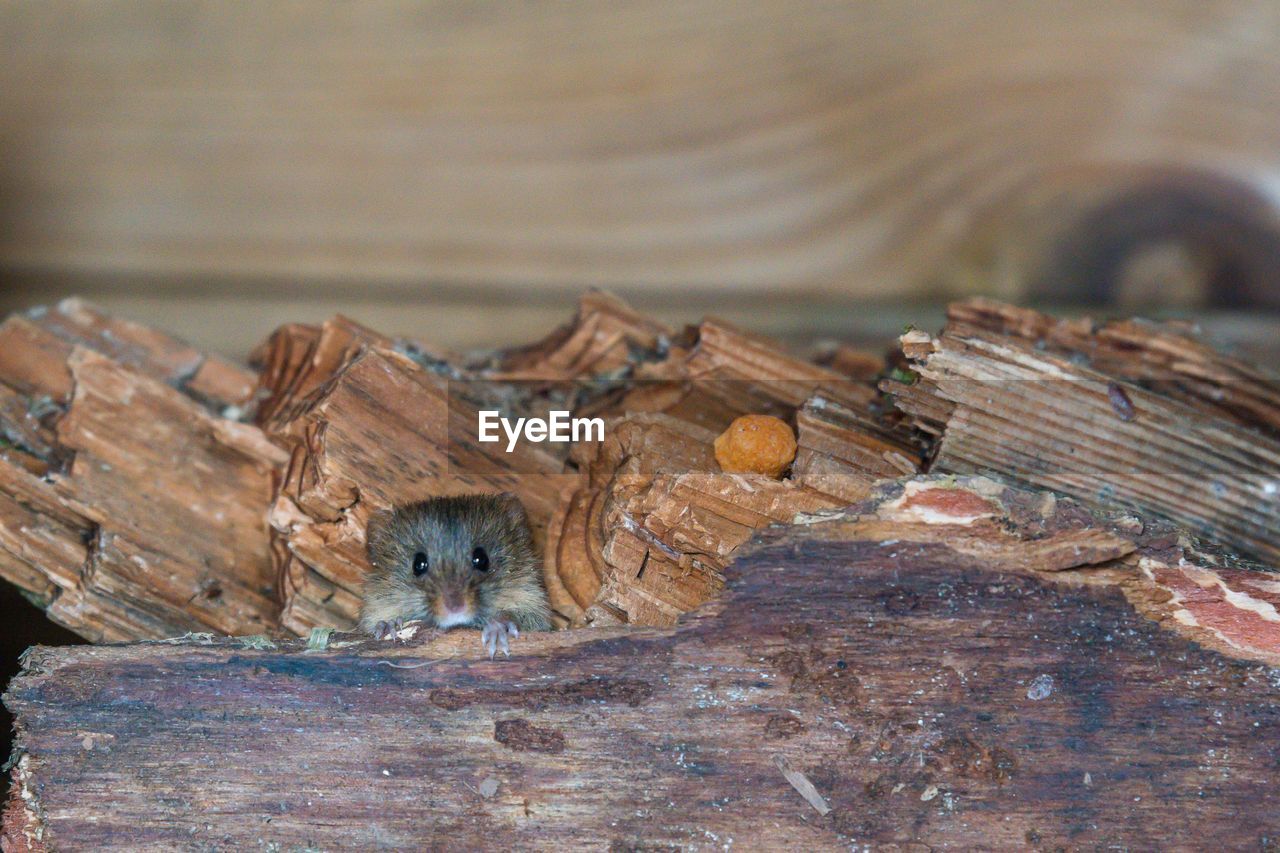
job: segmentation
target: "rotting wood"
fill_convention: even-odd
[[[394,501],[461,490],[513,490],[524,499],[544,551],[548,590],[560,624],[581,624],[595,617],[663,625],[713,595],[732,549],[722,543],[711,556],[683,551],[683,567],[656,571],[646,579],[629,558],[615,567],[607,555],[624,553],[623,538],[645,528],[643,518],[632,518],[636,530],[616,530],[619,516],[602,514],[605,507],[623,506],[612,494],[614,480],[623,473],[718,471],[711,452],[712,428],[748,411],[769,410],[795,419],[797,406],[817,391],[861,408],[842,424],[845,433],[897,456],[896,468],[879,457],[862,466],[860,458],[841,459],[821,480],[834,494],[821,498],[802,483],[764,487],[780,494],[746,526],[724,515],[725,506],[758,504],[745,480],[721,477],[715,487],[682,489],[680,498],[702,496],[702,505],[687,512],[688,524],[701,528],[704,540],[720,530],[738,545],[750,529],[864,493],[876,473],[896,475],[916,468],[905,459],[913,450],[870,412],[877,394],[872,383],[803,361],[773,344],[711,321],[675,337],[605,293],[584,295],[575,318],[540,344],[471,362],[427,359],[340,318],[324,326],[283,328],[258,356],[264,367],[259,422],[290,454],[272,511],[275,559],[284,596],[283,625],[299,633],[319,624],[348,628],[355,617],[365,565],[362,532],[369,513]],[[585,442],[568,452],[544,445],[512,455],[474,441],[476,409],[483,405],[521,414],[543,414],[556,407],[610,419],[604,442]]]
[[[711,320],[676,336],[605,293],[588,293],[573,320],[538,345],[470,361],[382,335],[340,316],[318,326],[282,327],[255,355],[257,377],[146,328],[109,317],[76,300],[7,320],[0,330],[0,424],[5,438],[0,572],[49,606],[52,616],[92,639],[138,639],[198,628],[253,634],[279,623],[299,634],[319,625],[348,628],[357,613],[364,570],[363,527],[370,512],[391,502],[451,491],[513,490],[523,498],[546,549],[548,585],[562,624],[580,624],[608,579],[610,612],[667,623],[719,588],[718,574],[745,530],[862,493],[875,474],[902,472],[879,458],[863,469],[802,433],[803,459],[820,452],[831,470],[816,480],[830,497],[820,498],[803,482],[763,486],[795,504],[772,502],[746,526],[722,511],[736,502],[754,506],[740,479],[687,480],[678,493],[703,501],[675,530],[722,531],[729,537],[705,554],[681,551],[685,570],[652,573],[641,590],[640,575],[608,564],[604,552],[622,554],[621,532],[600,511],[626,505],[610,484],[625,472],[718,473],[709,447],[716,427],[745,411],[767,410],[796,421],[797,407],[818,392],[848,405],[842,436],[912,452],[902,437],[877,421],[872,383],[792,356],[776,345]],[[562,408],[607,418],[622,438],[648,432],[640,443],[523,446],[513,455],[473,441],[479,407],[526,415]],[[670,494],[664,507],[625,510],[644,531],[647,518],[674,517]],[[677,606],[618,608],[620,602],[652,596]],[[265,551],[253,516],[269,522],[271,542]],[[221,515],[204,519],[192,506],[212,507]],[[263,504],[263,482],[274,482],[274,497]],[[696,595],[684,587],[697,574]]]
[[[576,317],[538,343],[499,354],[493,366],[495,378],[562,381],[569,378],[593,378],[604,377],[619,371],[629,371],[640,358],[661,358],[669,344],[672,332],[663,325],[640,315],[620,299],[602,291],[589,291],[580,299]]]
[[[840,501],[796,483],[755,475],[708,472],[689,472],[648,476],[621,476],[614,481],[604,504],[602,519],[604,532],[603,561],[607,569],[595,601],[583,616],[587,624],[615,624],[666,625],[718,595],[724,585],[723,571],[737,549],[758,529],[777,523],[790,523],[797,515],[837,506]]]
[[[1248,403],[1213,411],[1213,381],[1263,374],[1202,349],[1188,366],[1168,360],[1169,338],[1156,336],[1129,370],[1124,355],[1146,326],[1105,326],[1094,343],[1076,327],[991,303],[953,309],[953,326],[937,340],[919,331],[903,336],[904,356],[920,365],[919,380],[898,361],[886,382],[911,420],[885,406],[866,356],[829,354],[820,366],[713,319],[674,334],[604,293],[589,293],[572,321],[545,340],[518,351],[463,359],[379,334],[344,318],[282,328],[257,354],[260,376],[222,364],[151,330],[104,316],[79,302],[8,319],[0,330],[0,424],[8,449],[0,449],[0,573],[49,606],[51,615],[93,639],[129,639],[199,629],[255,634],[279,624],[298,634],[317,626],[349,628],[358,610],[365,563],[362,530],[370,512],[396,501],[453,491],[513,490],[525,501],[544,549],[548,590],[560,624],[668,624],[716,594],[738,546],[762,526],[866,498],[878,480],[914,473],[922,466],[921,437],[935,436],[932,465],[938,471],[991,469],[1107,506],[1117,500],[1179,521],[1197,532],[1267,556],[1275,525],[1273,444],[1230,421],[1246,411],[1261,426],[1262,386],[1250,379]],[[743,412],[777,414],[796,426],[799,452],[786,480],[760,481],[720,473],[710,447],[719,428]],[[529,415],[560,407],[608,419],[606,438],[573,446],[523,445],[514,455],[473,440],[480,406]],[[1013,379],[994,404],[1022,406],[1000,415],[969,379]],[[1201,384],[1137,387],[1126,380],[1154,382],[1165,366]],[[1075,364],[1086,350],[1113,375]],[[1041,336],[1056,340],[1061,354],[1035,349]],[[1045,385],[1020,379],[1046,375],[1075,380]],[[1105,541],[1077,544],[1106,552]]]
[[[955,303],[948,307],[948,329],[962,335],[965,329],[980,329],[1010,336],[1058,354],[1086,360],[1088,366],[1122,380],[1131,382],[1249,427],[1262,428],[1274,436],[1280,435],[1280,377],[1214,348],[1191,323],[1169,321],[1160,323],[1139,319],[1096,321],[1087,317],[1063,320],[1029,309],[985,299],[974,299]]]
[[[566,624],[585,625],[586,611],[596,603],[611,569],[604,556],[607,532],[604,517],[605,506],[610,501],[615,480],[630,477],[633,483],[663,471],[676,473],[717,470],[712,447],[715,434],[701,426],[663,414],[644,413],[621,418],[610,423],[602,442],[581,445],[575,448],[575,461],[583,477],[553,520],[548,540],[546,574],[552,607]],[[614,613],[612,621],[620,621],[625,615]]]
[[[1168,518],[1195,533],[1267,560],[1280,559],[1280,440],[1208,411],[1205,406],[1161,394],[1040,348],[1019,336],[1004,335],[960,325],[935,338],[916,330],[903,336],[902,346],[920,380],[912,384],[889,378],[881,385],[924,431],[938,436],[929,468],[932,472],[994,472],[1030,486],[1053,489],[1099,506],[1126,504],[1148,516]],[[1203,384],[1197,395],[1209,393]]]
[[[893,435],[872,417],[820,396],[813,396],[796,413],[798,449],[791,476],[797,482],[846,502],[852,502],[865,497],[876,481],[918,473],[921,469],[921,461],[918,449],[907,444],[900,435]]]
[[[254,354],[252,360],[261,366],[258,395],[261,401],[256,412],[256,422],[269,432],[281,428],[273,422],[279,419],[287,420],[291,409],[301,404],[316,389],[335,376],[339,370],[367,344],[391,347],[392,341],[340,315],[317,327],[298,324],[289,324],[278,329]]]
[[[742,414],[770,414],[794,422],[795,411],[816,395],[860,412],[872,412],[879,395],[872,380],[853,378],[839,371],[790,354],[773,341],[737,329],[721,320],[709,319],[673,340],[665,360],[641,365],[634,373],[639,381],[618,407],[626,411],[658,411],[719,432]]]
[[[397,503],[436,495],[483,491],[510,491],[521,497],[540,542],[565,486],[562,460],[534,445],[522,445],[510,454],[490,450],[476,440],[476,410],[450,390],[449,381],[397,352],[365,347],[287,419],[274,425],[273,437],[289,446],[292,453],[271,512],[271,526],[283,544],[282,590],[284,594],[283,625],[301,634],[317,626],[350,628],[358,614],[361,585],[368,566],[364,551],[364,528],[371,513]]]
[[[69,359],[76,391],[57,428],[60,446],[70,452],[71,462],[66,471],[52,472],[30,489],[38,490],[52,477],[49,502],[58,502],[88,524],[80,526],[87,549],[82,565],[63,564],[54,579],[65,582],[48,610],[55,621],[85,633],[118,601],[128,624],[104,626],[95,640],[166,636],[196,627],[235,633],[255,624],[260,630],[276,625],[276,607],[262,506],[270,495],[271,472],[284,456],[250,426],[217,420],[167,387],[124,369],[99,354],[76,350]]]
[[[0,422],[8,445],[0,455],[0,573],[47,609],[49,617],[93,641],[166,637],[186,630],[259,631],[278,623],[262,501],[270,499],[272,471],[285,459],[255,428],[225,415],[241,415],[251,403],[253,375],[136,324],[108,317],[73,299],[52,308],[9,317],[0,327]]]
[[[903,474],[877,454],[841,453],[839,460],[819,455],[805,421],[800,435],[806,449],[805,466],[789,479],[777,480],[758,475],[720,473],[711,446],[716,433],[668,414],[640,414],[611,423],[603,442],[584,450],[579,460],[588,475],[557,522],[564,526],[554,538],[554,582],[550,584],[553,605],[569,624],[621,624],[666,625],[718,594],[723,585],[722,570],[755,529],[777,523],[789,523],[796,515],[846,504],[867,495],[874,479]],[[902,446],[879,437],[868,427],[859,428],[849,414],[845,436],[883,453],[898,452]],[[816,459],[835,463],[819,478]]]
[[[905,433],[886,418],[873,381],[800,359],[765,339],[744,333],[720,321],[709,320],[667,340],[664,358],[643,357],[633,363],[627,388],[605,413],[624,413],[610,421],[605,441],[575,449],[574,460],[587,475],[557,516],[547,552],[548,584],[553,606],[567,624],[666,624],[715,595],[721,585],[720,571],[753,529],[806,512],[863,498],[874,480],[918,471],[919,455]],[[711,445],[717,434],[735,418],[746,413],[770,413],[798,425],[800,451],[790,480],[774,482],[719,473]],[[867,373],[865,362],[859,367],[846,366],[853,374]]]
[[[249,403],[255,384],[254,375],[217,356],[208,355],[148,327],[102,313],[79,299],[68,299],[51,308],[42,308],[6,319],[1,334],[0,381],[13,385],[9,378],[22,373],[11,368],[8,358],[27,362],[39,377],[31,376],[24,392],[46,394],[62,400],[71,390],[69,375],[60,367],[75,346],[92,350],[126,367],[163,382],[217,411],[224,407],[243,407]]]
[[[1157,599],[1162,591],[1131,560],[1197,564],[1209,577],[1222,569],[1166,526],[977,478],[935,477],[885,485],[849,510],[767,532],[729,567],[726,595],[670,629],[596,628],[522,637],[511,659],[486,660],[473,631],[424,632],[400,645],[333,636],[323,652],[289,639],[264,649],[207,637],[131,646],[34,649],[4,698],[17,720],[18,750],[4,836],[31,849],[226,847],[516,846],[684,846],[749,841],[760,847],[846,848],[853,844],[946,847],[1181,847],[1207,837],[1264,849],[1280,830],[1280,796],[1270,782],[1280,726],[1280,684],[1275,677],[1280,645],[1255,631],[1280,595],[1261,584],[1247,595],[1182,600],[1195,622],[1228,606],[1239,612],[1220,624],[1253,647],[1228,654],[1201,647],[1198,629],[1182,616],[1158,624],[1133,611],[1131,584]],[[1049,552],[1056,572],[1040,571]]]

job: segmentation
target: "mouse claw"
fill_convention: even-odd
[[[404,621],[402,618],[398,618],[388,621],[380,621],[375,625],[373,633],[374,638],[378,640],[396,640],[399,631],[403,629]]]
[[[510,640],[519,637],[519,631],[516,625],[511,621],[502,619],[494,619],[487,622],[482,631],[481,637],[482,643],[490,658],[493,659],[499,649],[506,656],[510,656],[509,644]]]

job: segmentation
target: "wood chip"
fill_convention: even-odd
[[[803,773],[792,769],[787,759],[781,755],[775,755],[772,760],[775,766],[780,770],[787,781],[820,815],[826,816],[831,810],[827,802]]]

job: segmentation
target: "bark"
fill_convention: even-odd
[[[170,643],[32,650],[5,697],[17,720],[19,745],[4,833],[12,849],[130,849],[457,847],[717,847],[847,849],[850,845],[1044,848],[1270,846],[1280,831],[1280,797],[1272,784],[1280,739],[1279,648],[1266,613],[1280,601],[1274,577],[1180,541],[1170,527],[977,478],[932,477],[883,486],[851,509],[765,532],[728,567],[726,594],[672,628],[592,628],[521,637],[511,659],[486,660],[474,632],[422,633],[399,645],[333,636],[324,649],[196,636]],[[1200,594],[1169,597],[1160,577],[1166,570],[1191,579]],[[1135,609],[1162,600],[1167,618],[1158,624]]]

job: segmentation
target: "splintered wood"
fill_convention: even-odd
[[[876,359],[844,349],[820,367],[714,320],[676,333],[603,293],[589,293],[573,320],[541,342],[519,350],[466,359],[386,336],[339,316],[319,326],[293,324],[281,328],[255,352],[256,375],[141,326],[102,315],[77,301],[7,319],[0,330],[0,573],[48,610],[50,617],[92,640],[143,639],[206,630],[237,634],[351,627],[358,613],[366,563],[363,531],[371,513],[397,502],[461,492],[510,491],[521,497],[546,553],[547,584],[562,626],[596,621],[668,624],[718,593],[731,554],[759,527],[861,497],[878,477],[916,470],[918,458],[907,433],[882,416],[867,367]],[[740,413],[772,412],[799,426],[800,454],[794,479],[778,481],[721,474],[710,448],[718,431]],[[568,446],[520,442],[514,450],[477,440],[477,414],[483,407],[522,417],[560,409],[608,419],[607,439]],[[866,450],[842,446],[842,436]]]
[[[956,304],[940,337],[910,331],[890,361],[840,346],[811,361],[715,319],[675,331],[644,317],[610,295],[589,292],[572,320],[540,342],[518,350],[461,357],[386,336],[345,318],[282,327],[254,353],[256,373],[204,355],[159,333],[100,314],[76,301],[6,320],[0,332],[0,575],[23,589],[57,621],[93,640],[156,638],[194,630],[245,634],[353,627],[367,570],[363,533],[371,513],[395,503],[446,493],[511,491],[530,514],[558,626],[672,624],[722,592],[729,563],[762,527],[812,519],[869,498],[880,483],[931,471],[984,473],[1070,495],[1096,508],[1127,506],[1143,520],[1166,518],[1197,534],[1273,562],[1280,553],[1280,392],[1265,372],[1210,348],[1182,325],[1055,320],[1035,312],[983,301]],[[744,413],[777,415],[796,431],[796,459],[781,479],[721,472],[712,447],[718,434]],[[605,420],[605,436],[572,444],[481,442],[477,427],[481,409],[521,418],[561,410]],[[1182,602],[1212,598],[1204,576],[1155,563],[1127,566],[1164,592],[1133,599],[1159,619],[1189,620]],[[1073,538],[1042,542],[1034,557],[1046,571],[1124,560],[1124,534],[1091,527]],[[1228,600],[1250,586],[1247,574],[1213,579]],[[906,515],[885,526],[884,540],[893,540]]]
[[[578,449],[577,460],[585,475],[569,498],[547,550],[548,585],[556,611],[571,625],[620,623],[667,625],[723,589],[723,570],[736,549],[762,527],[864,497],[875,479],[918,471],[919,458],[907,435],[879,415],[873,383],[790,356],[774,345],[717,321],[708,321],[672,340],[663,359],[640,362],[607,430],[605,441]],[[750,413],[773,414],[799,426],[797,459],[792,476],[784,480],[721,472],[714,458],[713,441],[737,416]],[[868,450],[835,446],[833,430]]]
[[[389,341],[341,319],[319,328],[284,328],[259,354],[264,368],[260,424],[291,453],[271,513],[285,627],[300,634],[317,625],[351,627],[358,612],[361,580],[367,570],[362,535],[370,512],[397,502],[438,494],[511,490],[523,500],[543,549],[548,590],[560,625],[621,622],[665,625],[719,593],[731,553],[757,528],[863,495],[878,473],[915,469],[907,438],[878,423],[870,405],[878,396],[872,384],[786,355],[778,347],[712,321],[678,335],[638,315],[613,297],[595,293],[585,296],[574,320],[538,345],[470,362],[423,356],[420,347]],[[769,481],[719,473],[711,448],[716,432],[739,414],[767,409],[796,422],[796,409],[820,393],[858,409],[841,428],[865,433],[865,442],[898,455],[898,469],[807,443],[808,432],[800,434],[807,455],[840,460],[821,486],[796,481]],[[521,443],[514,451],[477,441],[477,410],[481,406],[526,415],[561,407],[608,419],[605,440],[577,445],[571,456],[548,445]]]
[[[508,454],[477,443],[476,410],[451,390],[449,381],[395,351],[375,347],[362,349],[287,419],[276,419],[268,433],[291,451],[271,514],[284,598],[283,626],[301,634],[316,626],[351,628],[358,614],[362,579],[368,568],[364,553],[364,529],[371,513],[398,503],[444,494],[504,491],[518,494],[540,533],[556,508],[564,474],[562,460],[537,449],[540,445],[524,444]]]
[[[1125,848],[1266,847],[1280,830],[1280,791],[1274,783],[1280,704],[1277,576],[1182,542],[1169,526],[976,477],[934,476],[881,484],[854,506],[771,529],[737,553],[724,596],[672,628],[607,627],[522,636],[518,655],[491,661],[465,632],[423,632],[397,645],[336,633],[325,644],[204,637],[128,646],[33,648],[5,696],[17,733],[13,789],[1,836],[6,850],[123,849],[580,849],[682,849],[737,840],[754,849],[901,849]]]
[[[1060,324],[1031,311],[979,303],[954,306],[947,329],[936,339],[918,331],[903,335],[902,344],[919,379],[913,385],[892,378],[881,385],[924,432],[937,436],[931,471],[994,472],[1014,481],[1071,495],[1099,507],[1119,503],[1149,516],[1171,519],[1198,536],[1217,540],[1267,561],[1280,560],[1280,442],[1272,428],[1279,415],[1276,381],[1256,370],[1210,350],[1180,326],[1129,323],[1104,325],[1096,337],[1086,333],[1092,323]]]
[[[970,328],[1006,335],[1060,355],[1084,360],[1090,367],[1119,379],[1137,384],[1200,409],[1209,414],[1280,435],[1280,381],[1251,364],[1217,350],[1200,337],[1193,326],[1179,322],[1157,323],[1140,319],[1096,322],[1088,318],[1061,320],[1027,309],[982,299],[952,304],[948,312],[949,329],[959,334]]]
[[[273,474],[286,455],[252,427],[223,416],[248,405],[256,381],[253,375],[138,326],[105,317],[71,300],[52,310],[8,318],[0,327],[0,380],[5,404],[0,419],[6,446],[0,456],[0,574],[26,591],[56,621],[96,642],[170,636],[192,629],[246,634],[275,628],[279,610],[263,508],[270,500]]]

